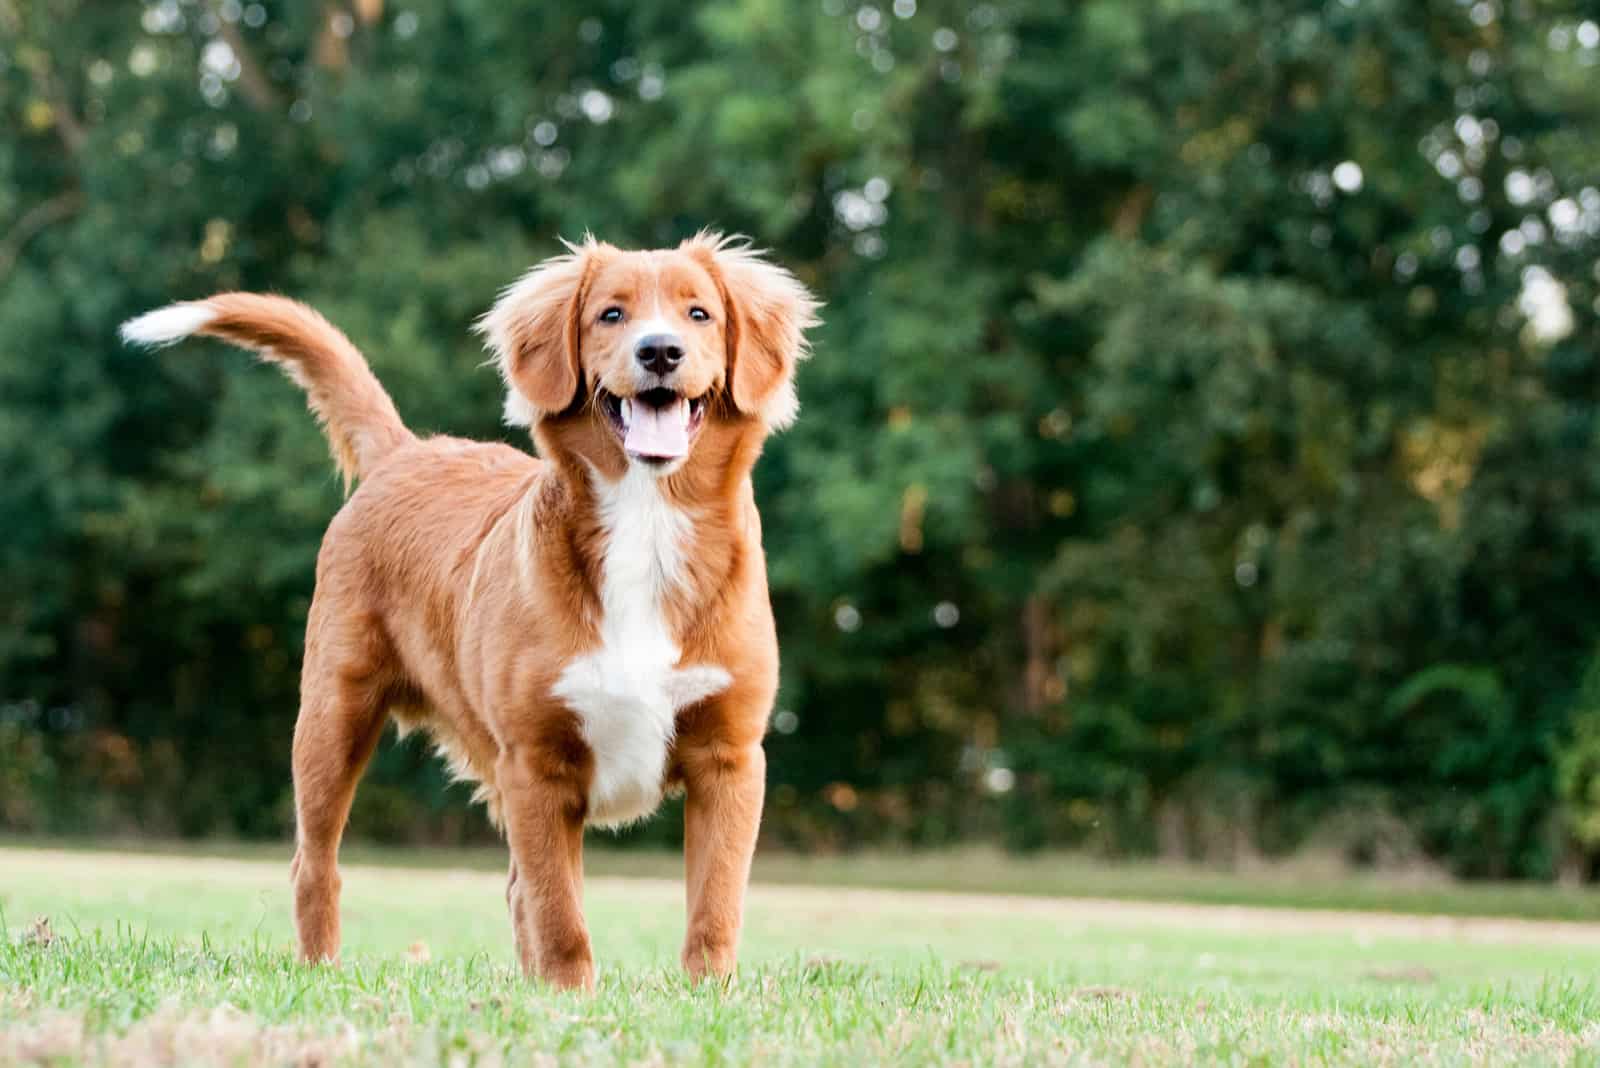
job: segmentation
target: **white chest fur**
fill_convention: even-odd
[[[676,711],[725,689],[732,680],[725,670],[715,665],[677,666],[681,653],[664,614],[664,597],[682,581],[690,519],[666,500],[654,475],[633,464],[622,480],[611,483],[594,474],[601,524],[606,536],[602,568],[600,646],[566,666],[553,690],[577,715],[594,760],[594,776],[590,787],[588,823],[614,827],[648,816],[660,803],[667,753],[673,739]]]

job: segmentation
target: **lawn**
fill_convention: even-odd
[[[595,997],[551,993],[521,980],[512,969],[501,874],[465,868],[355,864],[345,867],[345,959],[342,967],[307,969],[292,963],[285,860],[51,850],[0,848],[0,909],[9,935],[0,946],[0,1063],[366,1063],[1017,1064],[1135,1062],[1600,1063],[1600,927],[1575,923],[812,886],[760,882],[752,889],[741,974],[730,986],[689,987],[675,968],[683,896],[675,881],[640,875],[598,875],[587,882],[587,909],[602,973]]]

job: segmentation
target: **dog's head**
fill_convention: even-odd
[[[508,388],[506,421],[534,426],[540,437],[610,473],[634,463],[665,474],[683,466],[708,426],[737,425],[764,433],[790,424],[798,409],[792,380],[796,364],[807,352],[804,331],[815,323],[816,302],[794,276],[739,240],[704,232],[672,249],[628,252],[590,238],[534,268],[506,291],[478,325],[495,355]]]

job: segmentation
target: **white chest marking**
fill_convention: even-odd
[[[725,689],[732,681],[727,671],[715,665],[677,666],[680,654],[662,607],[665,596],[682,581],[689,518],[666,501],[652,472],[632,464],[622,480],[612,483],[594,474],[601,525],[606,534],[601,585],[600,647],[567,665],[552,691],[576,713],[594,761],[594,776],[589,791],[588,823],[616,827],[648,816],[660,803],[667,754],[674,734],[676,711]]]

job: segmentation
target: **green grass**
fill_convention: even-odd
[[[800,886],[839,886],[1210,904],[1380,911],[1419,915],[1481,916],[1600,922],[1600,890],[1521,882],[1461,882],[1429,870],[1369,872],[1352,870],[1332,856],[1309,854],[1234,871],[1162,861],[1108,861],[1081,854],[1052,853],[1016,855],[985,847],[903,853],[881,851],[820,856],[768,851],[757,857],[754,877],[764,883]],[[0,848],[49,848],[77,852],[125,852],[156,855],[203,856],[281,862],[291,848],[287,843],[220,841],[187,842],[151,840],[8,839],[0,835]],[[419,849],[349,842],[343,854],[347,862],[365,865],[464,869],[499,873],[507,867],[504,847]],[[678,852],[607,847],[602,839],[587,846],[586,869],[596,875],[676,879],[683,863]]]
[[[292,962],[286,860],[0,849],[0,908],[10,933],[0,945],[0,1063],[510,1063],[873,1064],[1031,1064],[1124,1062],[1600,1063],[1600,928],[1503,920],[1435,919],[758,884],[752,889],[741,973],[732,985],[689,987],[675,966],[683,899],[676,881],[596,876],[587,883],[586,908],[602,973],[595,997],[556,994],[524,981],[512,970],[501,874],[466,869],[346,865],[345,960],[340,968],[304,968]],[[27,936],[34,916],[49,915],[55,941]]]

